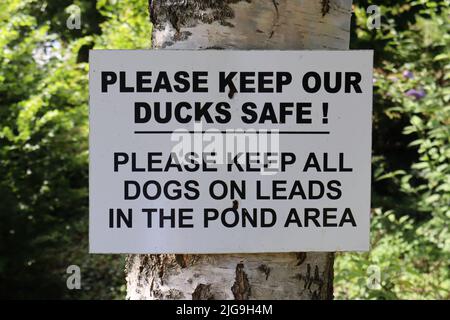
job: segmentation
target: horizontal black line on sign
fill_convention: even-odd
[[[330,134],[330,131],[268,131],[248,131],[250,132],[238,131],[235,132],[231,131],[227,131],[221,130],[223,131],[134,131],[135,134],[164,134],[183,133],[196,134],[194,133],[211,134],[215,134],[219,133],[224,134],[272,134],[270,133],[279,134],[319,134],[317,135],[324,134]]]

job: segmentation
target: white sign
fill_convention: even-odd
[[[211,253],[321,251],[363,251],[369,248],[372,82],[372,51],[160,51],[94,50],[90,55],[90,253]]]

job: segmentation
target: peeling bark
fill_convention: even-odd
[[[193,0],[149,0],[149,16],[153,24],[153,45],[155,49],[295,49],[348,49],[351,11],[351,0]],[[132,299],[316,299],[333,299],[333,253],[290,253],[233,254],[197,255],[182,254],[172,255],[128,255],[126,264],[127,282],[127,298]],[[232,206],[239,206],[237,200]],[[231,91],[230,98],[235,94]]]
[[[128,255],[126,268],[127,276],[127,297],[131,299],[173,299],[179,292],[183,293],[183,299],[238,299],[332,299],[332,291],[333,253],[316,253],[310,252],[305,254],[304,262],[299,265],[298,253],[230,254],[196,255],[197,259],[192,259],[186,267],[182,267],[176,260],[175,255]]]
[[[233,293],[235,300],[248,300],[251,293],[251,289],[247,274],[245,273],[244,269],[244,265],[243,263],[239,263],[236,267],[236,276],[235,281],[231,289]]]
[[[351,0],[251,0],[173,0],[159,1],[153,0],[150,6],[151,18],[154,25],[153,34],[153,43],[156,48],[191,49],[206,49],[210,48],[233,49],[342,49],[348,48],[351,11]]]
[[[321,0],[322,4],[322,16],[325,16],[330,10],[330,0]]]
[[[195,289],[193,293],[192,294],[192,300],[213,300],[214,298],[214,296],[211,291],[211,285],[199,284]]]

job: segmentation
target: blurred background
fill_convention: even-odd
[[[124,255],[88,255],[88,52],[90,48],[140,49],[151,48],[151,33],[146,0],[115,1],[111,0],[9,0],[0,2],[0,184],[0,299],[125,299]],[[335,299],[450,299],[450,86],[450,1],[417,0],[413,1],[370,1],[354,0],[351,33],[351,49],[375,49],[374,76],[373,152],[371,252],[367,253],[339,253],[335,263]],[[81,271],[81,290],[68,290],[66,283],[69,265],[78,265]]]

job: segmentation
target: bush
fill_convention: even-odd
[[[448,20],[450,13],[448,2],[438,1],[411,1],[400,4],[392,4],[382,7],[382,24],[379,30],[369,30],[365,24],[367,16],[363,7],[356,9],[355,46],[365,48],[372,46],[378,49],[374,77],[374,130],[373,185],[372,206],[376,208],[372,215],[372,250],[366,254],[341,254],[336,263],[336,294],[338,298],[417,299],[450,299],[449,263],[450,241],[448,226],[450,215],[450,95],[449,84],[450,54],[450,27]],[[366,284],[374,269],[380,270],[381,288],[369,289]]]

